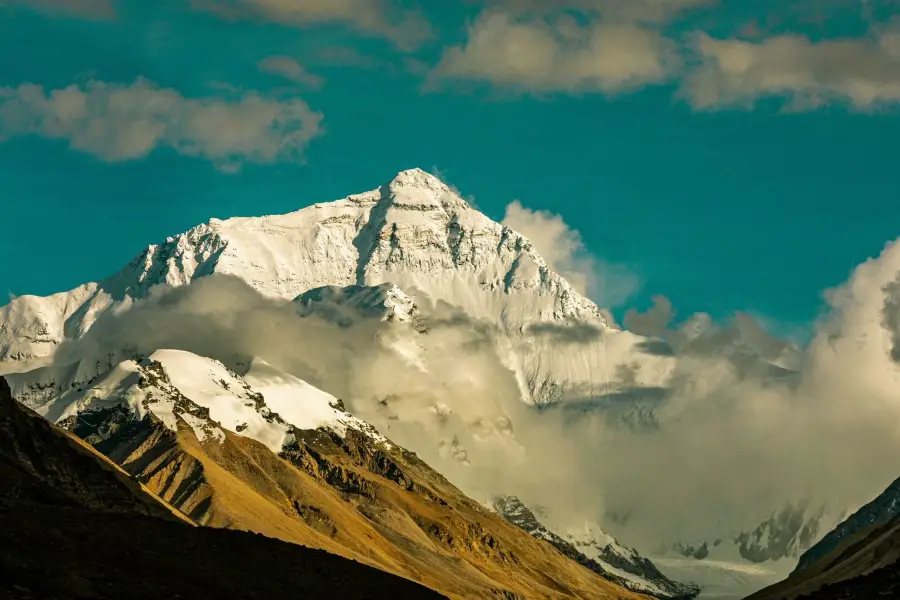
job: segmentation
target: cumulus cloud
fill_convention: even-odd
[[[186,98],[173,89],[162,88],[150,81],[139,79],[128,85],[95,81],[47,90],[38,84],[27,83],[14,87],[0,87],[0,140],[32,134],[67,141],[73,149],[93,154],[106,161],[121,161],[140,158],[157,149],[168,148],[183,155],[204,158],[222,165],[234,165],[246,162],[259,163],[299,159],[306,144],[321,133],[322,114],[314,111],[302,100],[274,101],[252,92],[232,101],[214,97]]]
[[[265,297],[237,277],[213,274],[185,287],[155,287],[147,297],[116,312],[103,313],[83,338],[62,344],[55,356],[56,365],[67,365],[79,359],[92,366],[96,357],[103,361],[150,354],[160,348],[180,349],[215,358],[240,373],[250,357],[258,357],[341,398],[352,413],[367,420],[398,443],[410,448],[454,481],[470,490],[501,489],[541,491],[551,481],[554,488],[580,494],[587,503],[589,482],[577,484],[572,462],[551,467],[548,456],[539,444],[529,444],[530,435],[545,435],[530,427],[535,414],[521,401],[516,377],[502,363],[495,350],[496,325],[473,320],[440,302],[429,309],[427,334],[415,338],[420,352],[429,357],[427,372],[396,348],[409,328],[397,328],[362,314],[336,322],[324,317],[308,302],[283,301]],[[457,459],[466,448],[477,449],[465,465]],[[551,419],[545,419],[544,430],[551,431]]]
[[[620,266],[607,263],[588,253],[577,230],[572,229],[560,216],[544,211],[534,211],[525,207],[517,200],[508,205],[502,223],[523,235],[533,243],[537,251],[546,261],[549,267],[567,279],[578,292],[586,294],[601,306],[608,307],[618,306],[636,290],[639,282],[636,276]]]
[[[280,55],[267,57],[260,61],[257,66],[261,71],[280,76],[292,82],[308,86],[314,88],[320,88],[324,83],[324,79],[317,75],[308,72],[301,64],[291,57]]]
[[[0,0],[0,7],[8,5],[14,6],[16,5],[25,6],[43,11],[87,18],[108,19],[116,16],[115,8],[112,0]]]
[[[620,428],[597,427],[601,414],[589,414],[572,421],[567,435],[594,440],[594,451],[629,458],[609,460],[595,468],[607,509],[630,517],[627,528],[612,527],[628,539],[653,547],[654,539],[712,540],[752,528],[782,506],[808,504],[811,514],[824,504],[829,519],[870,500],[899,475],[900,407],[892,400],[900,387],[900,365],[896,364],[898,334],[897,283],[900,273],[900,243],[894,243],[879,257],[859,267],[847,284],[827,293],[831,311],[819,322],[813,340],[804,350],[769,333],[757,318],[742,312],[720,325],[702,312],[675,326],[675,312],[670,301],[661,295],[647,312],[628,311],[623,323],[628,329],[653,337],[639,345],[650,355],[676,358],[674,374],[653,414],[654,430],[636,435]],[[636,388],[629,393],[632,398],[655,396],[656,390]]]
[[[785,99],[787,110],[806,110],[832,103],[843,103],[854,109],[866,111],[900,103],[900,20],[890,25],[877,28],[866,37],[813,41],[800,35],[785,35],[754,41],[731,39],[717,39],[705,34],[697,34],[693,46],[700,63],[686,76],[681,93],[697,110],[712,110],[727,107],[751,108],[760,100],[767,98]]]
[[[773,335],[759,319],[748,313],[738,311],[723,324],[717,323],[707,313],[696,313],[676,326],[673,322],[677,314],[671,302],[666,296],[657,295],[647,312],[640,312],[632,308],[627,310],[623,320],[624,327],[633,333],[663,341],[666,345],[662,346],[655,341],[649,341],[644,344],[644,350],[651,354],[667,355],[672,354],[702,356],[716,356],[730,360],[733,366],[744,372],[748,369],[759,369],[760,362],[782,368],[794,368],[800,348],[795,344]]]
[[[283,0],[191,0],[195,8],[207,11],[227,19],[260,19],[298,27],[322,24],[339,23],[346,24],[363,33],[388,38],[405,50],[414,48],[433,36],[429,22],[419,13],[405,9],[400,3],[393,0]]]
[[[508,12],[483,12],[471,26],[465,43],[445,50],[440,61],[430,74],[429,85],[441,80],[468,80],[485,81],[502,86],[532,92],[555,92],[598,91],[611,94],[667,81],[679,69],[680,59],[672,43],[656,31],[628,23],[608,23],[596,19],[584,24],[567,14],[550,17],[511,16]]]
[[[675,315],[671,301],[663,295],[657,295],[652,300],[653,304],[646,312],[642,313],[633,308],[628,309],[623,320],[624,327],[639,335],[653,337],[664,337],[669,330],[669,326]]]

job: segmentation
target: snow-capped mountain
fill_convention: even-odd
[[[672,358],[647,354],[638,345],[642,338],[611,327],[598,307],[551,270],[527,238],[479,213],[436,178],[419,169],[402,172],[381,188],[328,203],[316,204],[287,215],[214,220],[149,247],[114,277],[45,298],[21,296],[0,309],[0,357],[6,371],[26,369],[51,356],[63,340],[81,337],[102,313],[145,297],[156,285],[180,286],[212,273],[236,275],[264,294],[288,300],[320,288],[319,299],[324,299],[330,288],[390,286],[361,302],[368,302],[381,293],[395,296],[391,310],[400,310],[399,318],[409,313],[409,295],[420,305],[441,302],[456,307],[471,318],[495,322],[512,341],[502,357],[516,374],[525,401],[544,403],[568,397],[583,398],[612,393],[620,384],[614,370],[618,364],[637,365],[627,383],[628,387],[656,385],[666,380],[672,369]],[[573,338],[568,328],[574,322],[590,335]]]
[[[494,499],[489,507],[507,520],[537,538],[547,541],[569,557],[602,576],[627,588],[659,598],[692,598],[700,592],[699,587],[676,583],[661,573],[653,564],[633,549],[623,547],[611,536],[596,527],[586,526],[581,530],[567,532],[561,535],[549,529],[539,521],[534,512],[515,496],[501,496]]]
[[[437,365],[446,360],[441,347],[427,342],[439,325],[459,319],[488,326],[497,357],[512,374],[524,407],[557,403],[578,411],[605,411],[642,426],[653,423],[655,394],[664,394],[676,369],[677,357],[658,349],[658,341],[616,328],[595,305],[550,268],[526,237],[478,212],[436,178],[416,168],[401,173],[377,189],[283,215],[213,220],[149,247],[113,277],[49,297],[21,296],[0,308],[0,373],[7,373],[17,399],[58,423],[95,411],[124,410],[126,415],[158,419],[171,433],[186,425],[202,443],[212,444],[231,435],[254,439],[276,454],[291,446],[294,430],[321,430],[337,436],[362,434],[372,444],[387,443],[365,422],[350,416],[332,396],[251,355],[219,360],[153,347],[140,352],[128,347],[94,348],[93,353],[61,356],[57,351],[66,341],[83,339],[103,316],[127,313],[165,286],[180,288],[224,274],[239,278],[267,297],[284,301],[298,317],[316,316],[341,328],[368,321],[388,324],[380,342],[420,372],[435,376],[426,382],[429,392],[446,384],[447,378],[465,376],[448,367],[436,376]],[[599,528],[585,532],[559,529],[559,537],[580,556],[637,578],[666,592],[640,565],[641,557],[613,542]],[[503,414],[463,423],[474,439],[500,440],[503,450],[517,450],[513,423]],[[450,435],[434,435],[435,453],[469,469],[479,450]],[[456,416],[447,401],[426,407],[437,423]],[[694,324],[697,331],[685,338],[685,345],[702,345],[710,326]],[[748,539],[747,547],[767,546],[773,535]],[[391,413],[378,428],[385,429],[397,415]],[[395,410],[385,397],[384,414]],[[484,445],[481,453],[493,452],[494,446]]]
[[[83,387],[70,389],[37,403],[28,400],[15,375],[11,376],[13,393],[27,406],[54,423],[65,423],[76,419],[82,414],[122,407],[139,420],[151,415],[175,433],[180,420],[187,424],[201,442],[208,440],[225,441],[223,429],[255,440],[277,453],[296,442],[292,429],[310,430],[324,428],[341,435],[351,428],[371,437],[375,443],[388,443],[371,426],[345,412],[337,399],[297,378],[277,370],[260,360],[255,360],[243,378],[215,360],[176,350],[159,350],[145,359],[124,361]]]
[[[72,389],[33,408],[86,442],[196,524],[250,531],[338,554],[421,583],[455,598],[592,598],[611,597],[638,600],[639,596],[589,573],[558,552],[548,552],[541,543],[478,506],[415,455],[394,444],[365,423],[345,412],[341,401],[257,359],[241,376],[214,360],[183,351],[159,350],[148,357],[125,360],[79,389]]]

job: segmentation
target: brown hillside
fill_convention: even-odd
[[[198,527],[147,492],[119,468],[70,435],[17,405],[11,398],[5,380],[0,377],[0,539],[0,597],[16,600],[54,598],[112,599],[205,598],[343,598],[354,599],[399,598],[413,600],[441,597],[436,593],[407,580],[319,550],[314,550],[248,533]]]
[[[322,431],[296,431],[298,443],[280,456],[255,441],[228,432],[223,443],[211,438],[201,443],[186,424],[175,434],[150,417],[137,421],[115,408],[68,422],[68,428],[105,454],[150,489],[201,525],[257,532],[275,538],[332,552],[417,581],[454,598],[534,598],[631,599],[644,598],[608,581],[563,556],[555,547],[530,535],[476,504],[413,454],[398,447],[378,444],[362,433],[349,429],[347,439]]]

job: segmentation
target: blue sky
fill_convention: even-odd
[[[665,293],[680,313],[753,311],[790,333],[810,322],[821,308],[821,292],[844,281],[851,269],[900,235],[900,176],[896,148],[900,130],[900,22],[889,19],[900,11],[893,1],[565,0],[372,1],[276,0],[0,0],[0,177],[2,181],[0,288],[15,294],[47,294],[111,275],[145,246],[211,218],[284,212],[376,187],[404,168],[435,170],[498,221],[511,201],[559,215],[580,234],[588,253],[631,272],[641,285],[616,313]]]

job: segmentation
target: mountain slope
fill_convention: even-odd
[[[900,591],[900,564],[896,563],[900,555],[900,523],[896,520],[900,512],[900,480],[896,480],[875,499],[862,507],[834,528],[802,555],[796,568],[787,579],[755,594],[752,598],[761,600],[792,599],[809,593],[814,598],[839,598],[843,593],[864,595],[872,589],[882,595],[890,595],[892,590]]]
[[[51,427],[40,417],[14,403],[6,380],[0,376],[0,488],[3,498],[33,501],[109,513],[139,514],[170,520],[190,521],[128,475],[112,461],[104,458],[76,437],[68,434],[63,430]]]
[[[546,598],[640,598],[602,579],[531,536],[481,508],[415,456],[389,441],[364,423],[344,412],[338,400],[257,360],[242,377],[215,361],[180,351],[161,350],[145,359],[125,361],[81,389],[72,389],[34,408],[90,443],[150,489],[202,525],[254,531],[286,541],[319,548],[413,579],[453,597]]]
[[[695,586],[678,584],[665,576],[648,560],[640,556],[636,551],[621,547],[614,538],[601,532],[594,532],[588,529],[577,534],[569,533],[563,537],[545,527],[528,507],[513,495],[495,498],[491,508],[509,522],[521,528],[536,538],[547,541],[567,556],[605,578],[631,590],[661,598],[686,599],[695,597],[701,591]]]
[[[900,479],[897,479],[887,488],[873,500],[862,507],[839,524],[805,552],[799,559],[796,571],[802,571],[832,552],[845,540],[857,536],[860,532],[889,523],[900,516]]]
[[[440,598],[438,594],[411,582],[321,551],[281,543],[248,533],[199,528],[149,492],[96,452],[13,402],[6,381],[0,377],[0,537],[0,595],[8,599],[43,598],[99,598],[106,597],[151,598],[173,597],[286,598],[301,595],[335,598],[371,598],[392,597],[413,599]]]
[[[900,524],[894,522],[870,528],[842,541],[834,550],[802,570],[793,572],[787,579],[749,596],[747,600],[793,600],[800,597],[813,599],[895,597],[900,591]]]

